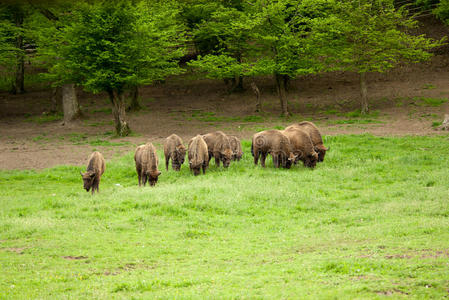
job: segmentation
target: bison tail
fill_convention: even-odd
[[[254,155],[253,142],[251,145],[251,153],[254,158]]]

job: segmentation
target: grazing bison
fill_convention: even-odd
[[[232,160],[236,160],[239,161],[243,155],[243,153],[241,143],[239,139],[235,136],[228,136],[230,142],[231,148],[231,149],[233,152]]]
[[[289,169],[294,161],[296,160],[296,157],[292,151],[289,139],[281,131],[277,130],[267,130],[255,134],[252,139],[251,152],[254,157],[254,162],[257,166],[258,163],[259,155],[261,156],[261,163],[262,167],[265,167],[265,160],[268,153],[272,155],[273,161],[275,168],[279,168],[282,164],[282,167]]]
[[[217,167],[220,165],[220,161],[222,161],[225,168],[229,166],[232,159],[233,153],[229,139],[222,131],[215,131],[217,132],[209,133],[202,136],[207,145],[209,157],[209,161],[213,156],[215,159],[215,163]]]
[[[84,188],[88,192],[92,188],[91,192],[93,195],[96,189],[99,193],[99,185],[101,177],[105,170],[105,161],[103,156],[100,152],[96,151],[89,156],[87,170],[84,174],[80,171],[84,184]]]
[[[308,133],[298,128],[292,127],[281,132],[288,137],[292,148],[293,153],[296,155],[296,159],[295,164],[299,160],[303,161],[304,166],[311,168],[315,167],[318,159],[318,155],[314,148],[312,141]]]
[[[322,137],[320,132],[316,126],[311,122],[306,121],[302,121],[304,122],[296,123],[291,125],[286,128],[287,129],[294,127],[299,128],[308,133],[311,139],[314,146],[315,150],[318,154],[318,162],[320,162],[324,161],[324,159],[326,152],[331,148],[326,148],[323,143]]]
[[[134,157],[136,166],[136,170],[140,187],[142,183],[145,186],[148,179],[150,186],[154,186],[157,182],[158,178],[161,173],[158,169],[158,159],[157,155],[156,150],[152,143],[147,143],[147,144],[139,146],[136,149],[135,155]]]
[[[202,136],[201,135],[197,135],[190,140],[188,146],[188,153],[189,165],[195,176],[199,175],[202,167],[203,173],[204,175],[209,163],[209,158],[207,145]]]
[[[165,140],[164,147],[165,162],[166,170],[168,171],[169,160],[172,159],[172,166],[173,170],[178,171],[180,170],[181,166],[184,162],[185,159],[186,149],[183,144],[182,140],[177,134],[172,134]]]

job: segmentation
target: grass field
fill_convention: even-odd
[[[253,165],[248,142],[244,142],[244,160],[230,165],[228,170],[216,169],[212,161],[207,176],[193,177],[185,164],[180,173],[163,171],[155,188],[138,188],[132,153],[109,162],[100,186],[100,194],[93,196],[83,190],[78,166],[62,166],[41,171],[0,171],[0,298],[103,298],[344,298],[376,298],[385,296],[423,298],[440,298],[449,296],[449,136],[429,137],[376,137],[369,135],[349,136],[326,136],[326,145],[331,147],[325,161],[311,171],[299,165],[289,170],[273,169],[271,159],[266,169]]]

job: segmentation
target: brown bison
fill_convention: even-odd
[[[184,146],[181,138],[177,134],[173,134],[166,138],[164,145],[164,149],[165,161],[166,170],[168,171],[169,160],[172,159],[172,166],[173,170],[178,171],[180,170],[181,166],[184,162],[185,158],[186,150],[185,146]]]
[[[308,133],[298,128],[292,127],[281,132],[288,137],[292,148],[293,153],[296,155],[296,159],[295,164],[299,160],[303,161],[304,166],[311,168],[315,167],[318,159],[318,155],[314,148],[312,141]]]
[[[318,161],[320,162],[324,161],[324,159],[326,152],[331,148],[326,148],[323,143],[322,137],[320,132],[316,126],[311,122],[307,121],[303,121],[303,122],[293,124],[285,128],[288,129],[294,127],[299,128],[308,133],[311,139],[314,146],[315,150],[318,154]]]
[[[158,169],[158,159],[156,149],[151,142],[137,147],[134,158],[136,166],[136,170],[138,177],[139,187],[142,183],[145,186],[148,179],[150,186],[154,186],[157,182],[158,178],[161,173]]]
[[[229,166],[232,159],[233,153],[229,139],[222,131],[215,131],[217,132],[209,133],[202,136],[207,145],[209,157],[209,161],[213,156],[215,159],[215,163],[217,167],[220,165],[220,161],[222,161],[225,168]]]
[[[84,188],[87,192],[92,189],[91,193],[94,194],[95,190],[99,193],[99,185],[101,177],[105,170],[105,161],[103,156],[100,152],[96,151],[89,156],[87,170],[84,174],[80,171],[84,184]]]
[[[251,152],[254,157],[254,162],[257,166],[258,162],[259,156],[261,156],[261,165],[265,168],[265,163],[266,157],[268,153],[272,155],[273,161],[275,168],[279,168],[282,164],[282,167],[289,169],[296,159],[296,157],[292,151],[289,139],[281,131],[277,130],[267,130],[255,134],[252,139]]]
[[[189,165],[195,176],[199,175],[202,167],[203,173],[204,175],[209,163],[209,158],[207,145],[202,136],[201,135],[197,135],[190,140],[188,146],[188,153]]]
[[[235,136],[228,136],[231,146],[231,148],[233,152],[232,160],[236,160],[238,161],[242,158],[243,154],[241,143],[239,139]]]

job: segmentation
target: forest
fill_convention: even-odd
[[[337,71],[346,71],[358,74],[360,82],[360,110],[363,115],[369,111],[369,84],[366,73],[382,73],[398,65],[426,61],[432,56],[432,50],[443,45],[445,39],[435,40],[412,32],[419,25],[416,17],[431,13],[446,22],[449,6],[443,1],[352,1],[311,0],[307,1],[253,1],[216,1],[84,1],[73,3],[66,1],[13,3],[1,6],[0,43],[0,64],[4,75],[2,79],[4,88],[15,94],[25,92],[25,62],[38,70],[42,80],[49,82],[54,89],[60,88],[63,92],[64,121],[69,121],[78,117],[80,113],[74,89],[76,85],[92,93],[105,92],[110,99],[116,134],[122,136],[129,135],[130,126],[126,116],[126,109],[140,109],[138,87],[164,81],[167,77],[181,74],[193,69],[201,77],[223,80],[231,93],[244,89],[244,82],[248,82],[254,90],[258,89],[253,79],[262,76],[271,76],[276,87],[282,117],[289,115],[287,92],[290,81],[298,77]],[[256,110],[261,110],[258,102]]]

